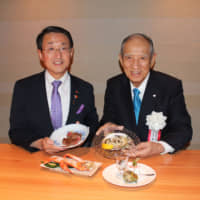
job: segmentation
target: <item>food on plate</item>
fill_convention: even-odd
[[[122,133],[110,133],[112,134],[108,134],[102,141],[102,148],[107,149],[114,150],[118,150],[123,148],[127,148],[129,145],[133,143],[131,138],[127,135]]]
[[[84,160],[78,157],[71,154],[66,154],[62,157],[54,156],[49,158],[47,161],[43,162],[44,165],[49,168],[53,168],[60,167],[61,169],[70,173],[74,173],[70,170],[70,168],[74,168],[80,171],[88,171],[92,170],[94,166],[94,162],[92,161],[90,161]]]
[[[69,146],[73,145],[78,144],[81,139],[82,135],[80,133],[74,132],[68,132],[66,136],[68,137],[62,139],[64,140],[62,141],[63,145],[68,146]]]
[[[59,163],[51,161],[50,162],[43,164],[47,167],[52,168],[56,168],[60,166]]]
[[[123,180],[128,183],[137,182],[138,178],[138,175],[132,171],[130,170],[126,170],[125,172],[124,170],[123,176]]]
[[[103,149],[107,149],[108,150],[113,149],[113,145],[111,144],[102,143],[102,147]]]
[[[132,163],[133,168],[134,167],[137,167],[139,158],[135,158]]]

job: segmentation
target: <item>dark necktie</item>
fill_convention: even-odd
[[[136,124],[138,124],[138,121],[141,104],[141,101],[139,96],[140,92],[137,88],[135,88],[133,89],[134,97],[133,101],[134,107],[135,116],[136,120]]]
[[[56,80],[52,82],[53,87],[51,99],[51,118],[54,129],[56,129],[62,126],[62,110],[61,99],[60,95],[58,91],[58,89],[62,82],[60,81],[56,81]]]

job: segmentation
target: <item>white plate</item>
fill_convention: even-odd
[[[56,130],[51,134],[50,139],[52,139],[53,140],[55,145],[58,146],[64,146],[62,142],[64,138],[67,138],[67,133],[70,132],[76,132],[81,134],[82,135],[81,139],[78,143],[74,145],[66,146],[66,148],[72,148],[80,145],[87,139],[89,132],[89,127],[86,126],[82,124],[71,124],[64,126]]]
[[[156,172],[150,167],[144,164],[138,163],[137,170],[138,178],[138,182],[128,183],[123,180],[122,174],[121,176],[116,166],[116,164],[113,164],[109,166],[103,170],[103,174],[102,174],[104,179],[108,182],[115,185],[126,187],[137,187],[146,185],[150,183],[155,180],[156,176]],[[155,174],[152,176],[148,176],[144,174]],[[129,162],[129,166],[131,163],[132,162]]]

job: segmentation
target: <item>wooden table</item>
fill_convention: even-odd
[[[151,158],[141,159],[140,162],[148,165],[157,171],[157,177],[155,181],[148,185],[136,188],[128,188],[116,186],[106,182],[102,177],[102,172],[105,167],[115,162],[114,161],[102,157],[102,156],[95,152],[93,148],[78,148],[69,151],[85,159],[103,162],[102,166],[94,176],[90,177],[84,177],[53,172],[40,168],[40,161],[44,160],[50,156],[43,152],[30,153],[17,146],[8,144],[0,144],[0,155],[1,159],[0,172],[0,199],[5,200],[10,199],[14,200],[18,199],[23,200],[30,200],[34,199],[39,200],[93,200],[99,200],[103,199],[110,200],[146,200],[144,199],[153,200],[174,200],[178,199],[183,200],[188,199],[186,200],[200,199],[200,150],[191,150],[181,151],[173,155],[168,155],[156,156]],[[67,152],[62,152],[61,155]]]

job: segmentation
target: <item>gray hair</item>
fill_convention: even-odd
[[[152,39],[148,36],[142,33],[136,33],[132,34],[123,39],[122,44],[121,42],[121,47],[120,52],[121,56],[123,56],[123,52],[125,43],[134,38],[134,37],[138,37],[138,36],[143,38],[149,43],[150,47],[150,58],[152,58],[155,51],[154,52],[154,47]]]

